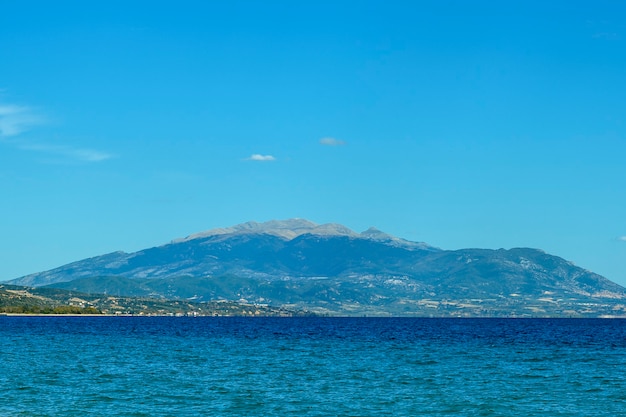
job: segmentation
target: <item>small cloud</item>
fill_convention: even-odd
[[[9,104],[0,104],[0,137],[6,137],[18,135],[33,126],[43,122],[43,118],[35,113],[35,111],[29,107]]]
[[[329,137],[325,137],[321,139],[320,139],[319,143],[322,145],[327,146],[341,146],[347,144],[343,141],[335,138]]]
[[[263,162],[274,161],[277,159],[275,157],[271,155],[253,154],[249,157],[245,159],[251,161],[259,161]]]
[[[616,239],[623,242],[626,242],[626,236],[621,236]]]

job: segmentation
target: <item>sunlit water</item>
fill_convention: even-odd
[[[419,415],[500,416],[617,416],[626,414],[626,320],[479,319],[272,318],[157,318],[111,317],[0,317],[0,416],[253,416],[415,416]]]

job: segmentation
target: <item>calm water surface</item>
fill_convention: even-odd
[[[344,318],[165,318],[105,317],[0,317],[0,416],[335,416],[449,416],[613,416],[626,415],[626,320],[542,319],[404,319]]]

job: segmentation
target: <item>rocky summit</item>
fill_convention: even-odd
[[[200,301],[228,300],[308,310],[329,315],[464,316],[552,317],[621,316],[626,314],[626,289],[597,274],[580,268],[561,258],[531,248],[442,250],[421,242],[414,242],[392,236],[373,227],[359,234],[340,224],[317,224],[302,218],[261,223],[250,222],[230,227],[210,230],[174,240],[164,245],[131,253],[117,252],[82,260],[50,270],[33,274],[10,281],[13,285],[50,286],[83,292]]]

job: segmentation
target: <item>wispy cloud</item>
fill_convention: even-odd
[[[28,106],[0,103],[0,141],[4,144],[21,150],[39,152],[74,161],[85,162],[98,162],[110,159],[115,156],[106,152],[91,149],[57,144],[46,144],[27,142],[20,138],[19,135],[35,127],[46,123],[46,118],[33,108]]]
[[[36,113],[36,111],[29,107],[9,104],[0,104],[0,137],[8,137],[17,135],[27,130],[36,125],[44,123],[44,118]]]
[[[619,34],[615,32],[597,32],[599,33],[595,33],[591,36],[595,39],[613,41],[621,40],[621,38]]]
[[[78,148],[67,146],[48,145],[36,144],[20,144],[17,148],[24,150],[40,152],[69,158],[76,161],[85,162],[98,162],[110,159],[114,157],[112,154],[92,149]]]
[[[610,19],[595,20],[591,19],[586,21],[585,24],[592,38],[597,40],[608,41],[621,41],[625,26],[618,20]]]
[[[621,236],[616,239],[620,241],[626,242],[626,236]]]
[[[346,142],[332,137],[325,137],[321,139],[320,139],[319,143],[322,145],[327,146],[342,146],[346,144]]]
[[[252,161],[259,161],[264,162],[275,161],[276,159],[275,157],[271,155],[253,154],[245,160]]]

